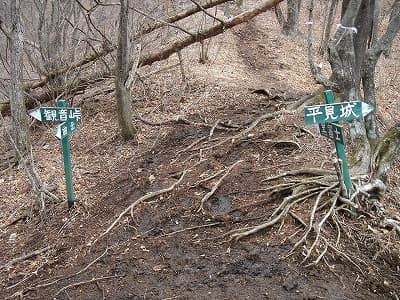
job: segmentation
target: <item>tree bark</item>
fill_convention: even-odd
[[[28,120],[24,99],[23,84],[23,51],[24,47],[23,42],[23,30],[20,18],[20,1],[16,0],[17,1],[11,1],[11,7],[10,7],[12,26],[10,38],[11,56],[10,77],[10,107],[12,119],[12,134],[16,149],[16,153],[19,160],[27,156],[30,146]]]
[[[387,131],[383,137],[378,141],[375,152],[373,157],[374,161],[373,180],[379,179],[381,181],[386,184],[392,166],[395,162],[399,160],[400,148],[400,124],[398,124]]]
[[[364,101],[377,107],[375,91],[375,70],[377,62],[383,51],[388,50],[400,29],[400,1],[395,1],[392,10],[392,16],[386,31],[379,40],[377,34],[377,28],[379,12],[379,0],[344,0],[342,8],[342,21],[335,35],[335,40],[329,45],[330,60],[334,77],[339,85],[347,100],[361,100],[361,84],[364,97]],[[372,180],[379,179],[379,182],[386,182],[389,170],[395,160],[399,152],[400,133],[399,126],[394,127],[386,133],[383,139],[378,140],[376,117],[376,111],[365,118],[365,122],[360,118],[350,123],[350,136],[352,136],[354,153],[352,155],[351,162],[353,173],[368,174],[372,171]]]
[[[301,0],[288,0],[287,3],[287,17],[286,19],[284,15],[280,6],[276,6],[275,11],[275,12],[278,22],[282,28],[282,32],[286,35],[294,35],[298,32],[299,18],[301,4]]]
[[[327,50],[329,41],[331,34],[334,18],[335,17],[338,3],[338,0],[331,0],[331,2],[329,10],[329,14],[323,31],[319,52],[322,55]]]
[[[115,83],[117,106],[118,123],[122,138],[126,141],[134,138],[136,133],[135,129],[132,122],[132,104],[130,90],[126,85],[129,76],[128,59],[129,46],[128,43],[128,0],[120,0],[120,7],[119,30],[117,54],[117,59],[115,79]]]
[[[382,53],[386,52],[390,49],[394,39],[400,30],[400,1],[396,1],[393,6],[390,21],[386,31],[379,40],[375,33],[375,30],[372,31],[372,39],[370,47],[367,51],[365,58],[364,67],[362,71],[362,78],[364,94],[364,101],[377,107],[376,103],[375,70],[376,65]],[[376,113],[365,117],[367,136],[369,140],[374,141],[378,138],[378,135],[376,123]]]

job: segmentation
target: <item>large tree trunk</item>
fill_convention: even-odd
[[[346,100],[361,100],[377,107],[375,91],[375,67],[382,52],[388,50],[400,28],[400,1],[394,1],[392,16],[386,31],[379,39],[377,35],[377,28],[380,5],[378,0],[343,0],[342,19],[334,40],[329,46],[330,60],[334,77],[344,95]],[[382,139],[378,139],[376,119],[376,111],[366,118],[366,123],[361,119],[353,121],[350,125],[350,134],[352,138],[354,151],[351,160],[353,173],[372,174],[372,179],[385,184],[389,170],[399,153],[400,131],[398,126],[389,130]],[[363,88],[363,98],[361,92],[361,83]]]
[[[360,40],[364,40],[364,37],[358,37],[358,28],[356,28],[357,20],[360,20],[361,7],[367,0],[344,0],[342,6],[342,16],[341,23],[332,42],[329,46],[329,59],[332,69],[334,78],[343,94],[346,101],[360,100],[360,72],[361,68],[360,63],[360,54],[357,54],[358,51],[365,52],[365,50],[360,49],[361,44]],[[366,138],[366,132],[363,120],[359,119],[350,123],[350,135],[355,147],[354,148],[358,150],[354,153],[353,152],[351,162],[354,173],[367,173],[369,168],[370,146]]]
[[[301,5],[301,0],[288,0],[287,3],[287,18],[285,18],[285,17],[280,6],[276,6],[275,11],[275,12],[278,22],[282,28],[283,33],[286,35],[294,35],[298,33],[299,21],[299,17]]]
[[[117,106],[118,121],[121,135],[124,140],[129,140],[135,137],[136,132],[132,122],[132,106],[130,90],[126,85],[129,76],[128,57],[129,48],[128,41],[128,0],[120,0],[120,19],[117,55],[117,59],[115,79],[115,83]]]
[[[372,38],[369,49],[368,49],[366,54],[362,76],[364,95],[364,100],[368,103],[376,106],[375,79],[375,68],[379,58],[380,58],[381,54],[389,50],[394,40],[400,29],[400,1],[396,1],[393,5],[390,21],[386,32],[378,39],[374,29],[372,32]],[[366,129],[368,138],[372,141],[376,140],[378,137],[376,122],[376,114],[372,114],[366,117]],[[376,11],[374,15],[379,15]]]
[[[17,0],[15,1],[11,1],[11,10],[12,30],[10,36],[11,54],[10,61],[11,59],[10,76],[10,107],[12,119],[13,139],[14,141],[18,159],[26,157],[30,148],[29,134],[28,119],[25,105],[23,87],[23,29],[20,20],[20,2]]]

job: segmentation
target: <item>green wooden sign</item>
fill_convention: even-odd
[[[323,105],[307,106],[304,108],[305,118],[305,123],[309,125],[312,124],[329,123],[341,121],[346,121],[357,119],[363,117],[367,115],[374,110],[374,107],[368,104],[361,101],[351,101],[347,102],[335,103]]]
[[[347,196],[349,199],[351,197],[353,190],[347,159],[344,146],[344,140],[342,127],[336,122],[357,119],[367,115],[374,110],[374,107],[361,101],[354,101],[335,103],[334,95],[332,91],[328,90],[324,92],[325,100],[327,104],[325,105],[306,106],[304,109],[305,117],[305,124],[319,124],[320,134],[334,141],[337,155],[341,162],[341,169],[344,183],[346,188]]]
[[[72,121],[79,122],[81,118],[81,108],[61,107],[42,107],[30,113],[31,116],[36,119],[43,122],[61,122]]]
[[[344,137],[343,133],[342,126],[334,123],[322,123],[320,124],[319,125],[319,130],[321,135],[336,142],[340,143],[344,145]]]
[[[61,140],[62,144],[64,167],[66,182],[68,206],[70,208],[74,206],[75,198],[72,177],[72,166],[70,150],[70,146],[69,135],[75,131],[78,123],[81,119],[81,109],[68,107],[65,100],[59,100],[56,107],[42,107],[30,113],[32,117],[40,121],[47,122],[64,122],[58,125],[55,136]]]
[[[336,153],[341,162],[342,171],[343,179],[347,192],[347,197],[350,198],[352,193],[352,184],[346,155],[343,143],[340,143],[335,140]],[[325,99],[328,104],[333,105],[335,100],[333,92],[330,90],[328,90],[324,92]]]

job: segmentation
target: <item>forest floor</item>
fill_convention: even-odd
[[[103,82],[74,98],[73,104],[82,108],[83,120],[78,131],[71,136],[75,190],[78,200],[74,209],[68,210],[65,202],[47,204],[45,217],[37,215],[36,199],[22,169],[7,166],[3,150],[0,184],[1,205],[0,216],[0,298],[5,299],[400,299],[400,252],[399,237],[396,232],[381,228],[373,213],[352,219],[343,213],[342,238],[337,246],[343,255],[329,250],[317,266],[306,267],[303,263],[301,249],[288,256],[299,237],[298,231],[303,227],[291,214],[274,226],[236,242],[229,240],[229,233],[233,230],[266,222],[287,194],[268,190],[272,183],[264,181],[267,177],[306,167],[333,169],[333,143],[320,136],[315,127],[305,127],[302,112],[293,113],[285,109],[290,104],[318,88],[308,71],[304,27],[296,38],[283,37],[278,30],[273,13],[269,12],[212,40],[207,64],[197,64],[198,46],[184,50],[187,87],[182,86],[179,68],[160,73],[136,84],[134,105],[140,116],[154,124],[134,120],[138,130],[137,140],[127,143],[120,140],[117,126],[112,81]],[[54,138],[54,127],[34,122],[31,127],[33,152],[38,173],[60,199],[66,199],[60,142]],[[383,60],[378,67],[379,120],[383,129],[392,126],[400,117],[396,104],[400,96],[399,62],[394,55]],[[393,169],[388,190],[381,202],[388,211],[395,216],[400,214],[400,167],[398,163]],[[296,207],[296,214],[307,222],[312,205],[311,199]],[[251,126],[256,119],[268,113],[276,114],[271,118],[263,120],[244,134],[238,134]],[[127,207],[148,193],[155,193],[154,197],[141,201],[131,209]],[[183,176],[182,180],[168,192],[156,193],[170,187]],[[125,209],[127,213],[112,227],[113,223]],[[394,53],[400,51],[400,41],[396,39]],[[175,62],[172,58],[167,62],[159,63],[159,68]],[[283,177],[273,183],[285,183],[289,178]],[[254,90],[268,90],[268,95],[261,93]],[[201,210],[201,199],[206,199]]]

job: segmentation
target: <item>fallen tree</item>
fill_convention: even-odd
[[[214,26],[192,34],[185,38],[173,41],[158,50],[145,52],[141,56],[138,63],[139,67],[150,65],[158,61],[165,60],[175,53],[195,43],[205,40],[223,33],[227,30],[248,21],[272,8],[284,0],[268,0],[262,2],[251,9]],[[62,69],[37,82],[32,82],[25,86],[25,91],[27,95],[26,102],[28,109],[34,108],[39,103],[46,102],[67,91],[71,94],[83,91],[92,83],[114,76],[111,70],[106,70],[94,73],[89,76],[82,76],[77,78],[72,82],[52,90],[36,91],[36,89],[43,87],[48,83],[52,76],[61,75],[67,72],[83,66],[100,58],[112,52],[115,48],[109,45],[105,47],[98,52],[94,53],[70,66]],[[169,21],[179,20],[198,11],[199,8],[193,8],[183,13],[168,19]],[[150,28],[146,31],[151,32],[165,24],[165,22],[160,22]],[[211,7],[228,1],[214,1],[203,8]],[[131,62],[130,69],[133,63]]]

